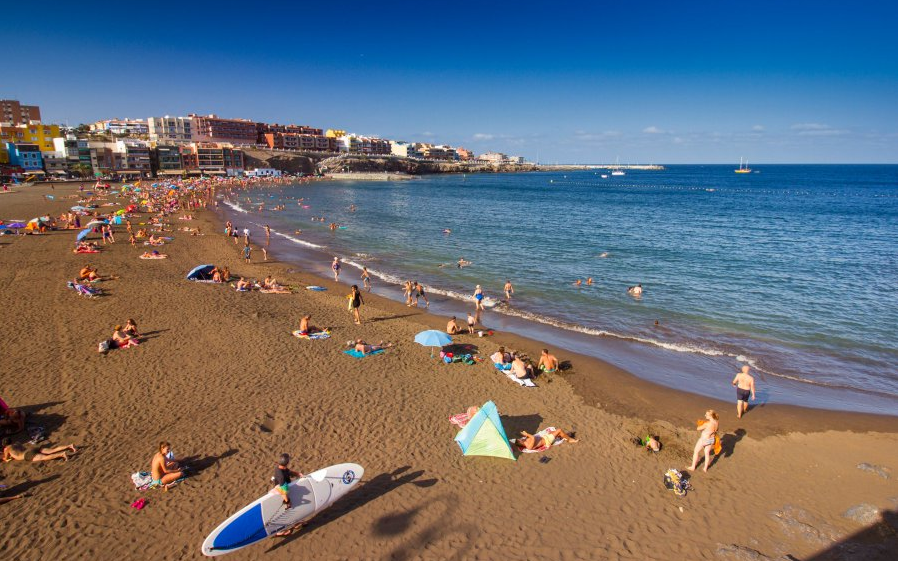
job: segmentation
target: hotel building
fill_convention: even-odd
[[[151,117],[147,119],[149,141],[161,143],[170,143],[191,142],[193,132],[192,123],[193,119],[190,117],[172,117],[167,115],[163,117]]]
[[[223,119],[214,115],[203,116],[191,114],[192,122],[192,141],[200,142],[229,143],[243,145],[255,145],[258,137],[256,122],[242,119]]]
[[[40,106],[21,105],[19,101],[13,100],[0,100],[0,123],[9,123],[15,125],[26,125],[33,121],[41,121]]]

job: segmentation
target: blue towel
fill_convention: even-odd
[[[342,352],[356,358],[362,358],[373,355],[384,353],[384,349],[376,350],[366,354],[359,352],[354,349],[348,350]]]

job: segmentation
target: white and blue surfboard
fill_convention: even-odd
[[[310,519],[349,492],[361,479],[364,473],[362,466],[352,463],[342,463],[319,470],[291,482],[288,492],[292,507],[287,510],[284,506],[282,496],[272,489],[268,494],[254,501],[227,519],[208,535],[202,546],[202,553],[207,556],[223,555],[246,547]]]

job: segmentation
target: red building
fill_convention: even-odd
[[[223,119],[214,115],[202,116],[191,114],[192,122],[192,139],[199,142],[218,142],[236,144],[243,144],[256,145],[258,136],[257,131],[257,122],[243,119]]]
[[[7,123],[11,123],[15,125],[28,125],[30,121],[41,121],[40,108],[37,106],[21,105],[19,101],[13,100],[0,100],[0,122]]]

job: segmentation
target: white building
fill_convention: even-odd
[[[417,143],[411,143],[400,141],[390,141],[391,151],[392,155],[410,158],[421,158],[422,156]]]
[[[257,169],[244,172],[245,177],[282,177],[282,171],[271,168],[257,168]]]
[[[147,122],[141,119],[111,119],[107,120],[98,121],[90,125],[90,131],[107,131],[112,134],[117,135],[147,135],[149,131]]]
[[[192,133],[192,117],[172,117],[167,115],[163,117],[151,117],[147,120],[148,125],[149,140],[160,143],[169,143],[190,142]]]

